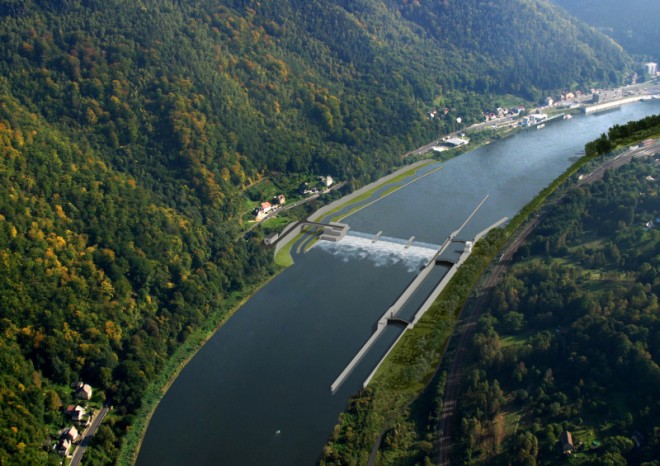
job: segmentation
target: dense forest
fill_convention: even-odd
[[[534,237],[520,249],[518,259],[492,298],[489,310],[479,321],[471,347],[475,365],[467,372],[461,404],[461,455],[470,464],[486,461],[498,464],[557,464],[563,455],[560,438],[564,431],[571,431],[574,448],[569,464],[653,464],[660,456],[660,406],[657,395],[660,391],[660,321],[658,311],[660,248],[658,185],[660,170],[654,159],[636,161],[615,171],[608,171],[602,181],[572,191],[539,226]]]
[[[585,25],[577,25],[549,2],[523,1],[504,6],[500,3],[469,0],[460,2],[435,0],[422,2],[403,2],[402,14],[422,27],[447,48],[459,50],[462,55],[467,51],[472,55],[470,79],[469,85],[481,92],[491,91],[523,95],[533,101],[544,97],[542,91],[556,87],[557,80],[569,83],[573,90],[590,81],[594,82],[615,81],[618,72],[626,66],[618,48],[610,43],[599,40],[600,35]],[[573,48],[553,45],[559,36],[570,42],[588,44],[588,48]],[[597,66],[598,62],[611,64],[607,66]]]
[[[459,2],[327,1],[244,1],[0,0],[0,327],[0,464],[43,464],[60,461],[41,447],[62,425],[61,406],[71,402],[70,383],[81,380],[94,385],[97,403],[109,400],[117,407],[88,458],[89,465],[111,462],[148,385],[153,381],[170,355],[214,314],[225,312],[234,299],[275,271],[269,252],[260,245],[261,233],[243,239],[240,215],[244,188],[270,173],[330,174],[358,185],[383,174],[399,162],[403,152],[457,127],[457,117],[470,124],[503,92],[534,100],[550,90],[620,83],[632,63],[612,42],[578,24],[543,0],[518,0],[483,17],[478,11],[479,2]],[[526,48],[501,49],[489,39],[494,35],[510,44],[524,43]],[[426,116],[432,108],[446,109],[438,119]],[[561,21],[563,34],[557,34],[551,23]]]
[[[657,26],[657,19],[660,15],[660,3],[654,0],[632,0],[625,2],[614,0],[552,0],[557,4],[563,7],[569,12],[604,33],[612,37],[629,52],[655,60],[660,60],[660,50],[658,46],[660,42],[660,31]]]

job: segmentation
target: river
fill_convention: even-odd
[[[165,465],[290,466],[315,464],[350,396],[357,392],[365,378],[401,331],[390,327],[334,395],[330,391],[330,385],[372,333],[374,324],[414,277],[432,250],[421,244],[413,252],[386,241],[374,244],[356,235],[336,244],[319,242],[307,252],[294,255],[295,263],[255,294],[228,322],[224,324],[183,370],[159,404],[150,423],[137,462],[138,466]],[[460,226],[486,194],[490,197],[459,236],[468,239],[504,216],[512,216],[563,171],[581,154],[585,143],[618,124],[660,112],[660,100],[628,105],[616,110],[553,121],[543,129],[525,131],[467,153],[448,162],[424,167],[421,172],[442,168],[342,220],[354,231],[372,235],[380,231],[390,237],[406,240],[413,235],[420,243],[441,244],[451,232]],[[410,316],[421,299],[415,299],[403,312]]]

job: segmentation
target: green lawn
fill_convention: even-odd
[[[420,169],[428,165],[436,162],[434,160],[430,160],[423,164],[404,171],[395,177],[382,184],[376,186],[362,194],[352,199],[348,202],[337,206],[326,213],[326,217],[333,214],[336,214],[349,205],[356,204],[369,199],[379,190],[388,185],[398,183],[412,176]],[[352,210],[346,214],[337,215],[330,220],[333,221],[338,221],[343,218],[348,216],[361,208],[365,206],[357,206]],[[415,181],[422,177],[420,176],[412,181]],[[391,193],[389,191],[386,195]],[[379,199],[383,197],[382,195]]]

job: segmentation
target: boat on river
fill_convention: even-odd
[[[539,124],[538,124],[536,128],[539,129],[541,129],[545,127],[545,123],[541,123]]]

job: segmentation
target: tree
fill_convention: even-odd
[[[516,464],[523,466],[535,466],[538,453],[538,440],[535,435],[528,431],[520,432],[516,438],[514,446],[516,453]]]

